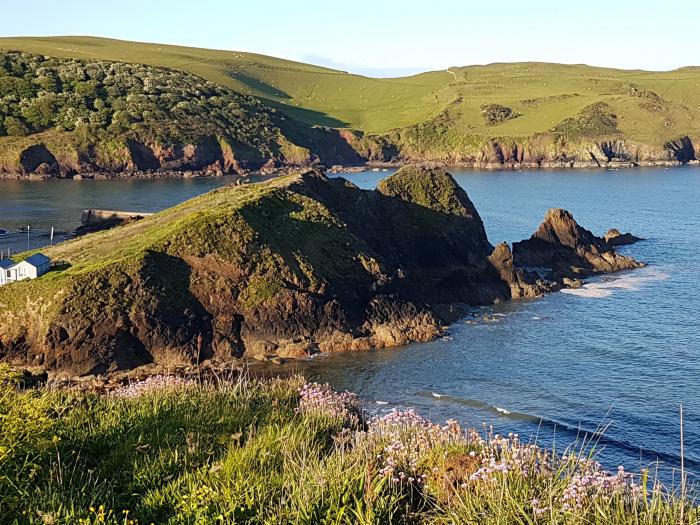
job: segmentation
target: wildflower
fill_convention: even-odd
[[[347,391],[340,393],[333,390],[329,384],[319,384],[314,382],[304,384],[299,391],[300,397],[299,406],[296,412],[308,414],[317,414],[340,419],[349,427],[354,428],[358,427],[361,419],[361,412],[359,400],[356,394]]]
[[[128,384],[112,391],[112,395],[119,398],[130,399],[136,398],[153,392],[166,390],[175,389],[193,384],[192,380],[188,380],[175,376],[156,375],[150,376],[143,380]]]

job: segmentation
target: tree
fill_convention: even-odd
[[[59,107],[59,103],[55,96],[49,95],[35,99],[27,106],[23,109],[22,114],[28,124],[35,129],[43,129],[51,126],[54,122],[55,117]]]
[[[35,93],[34,87],[26,80],[22,78],[6,76],[2,76],[0,79],[0,98],[8,96],[18,98],[16,99],[28,98],[32,97]]]
[[[7,135],[12,136],[26,136],[29,131],[26,125],[19,119],[15,117],[9,116],[4,119],[4,125]]]

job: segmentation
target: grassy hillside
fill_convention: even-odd
[[[689,67],[669,72],[626,71],[579,65],[521,63],[458,67],[403,78],[377,79],[256,54],[120,41],[88,37],[0,38],[0,50],[15,50],[41,57],[58,57],[65,63],[97,64],[136,63],[147,71],[156,67],[161,77],[184,75],[190,85],[200,77],[226,91],[229,98],[238,94],[263,103],[255,110],[241,113],[241,121],[258,121],[258,115],[278,111],[273,123],[283,136],[261,147],[254,143],[256,162],[243,163],[257,168],[268,162],[278,165],[321,163],[326,165],[381,161],[421,162],[484,167],[582,167],[644,165],[672,165],[696,160],[700,144],[700,68]],[[230,157],[250,157],[250,144],[241,150],[238,140],[222,151],[203,144],[207,161],[200,168],[229,170],[235,164]],[[170,144],[148,144],[161,168],[167,168]],[[76,160],[62,158],[57,161],[63,175],[86,170]],[[4,142],[14,159],[28,142]],[[250,128],[249,136],[270,134],[265,124]],[[211,105],[193,85],[188,97]],[[179,118],[165,108],[162,118]],[[19,107],[30,102],[16,96]],[[53,140],[59,150],[65,140]]]
[[[622,524],[689,525],[698,521],[699,511],[694,500],[666,492],[647,473],[607,472],[588,454],[587,442],[556,453],[519,440],[517,434],[504,437],[461,427],[452,419],[443,427],[409,411],[395,411],[370,419],[353,393],[336,393],[326,385],[304,383],[300,377],[287,380],[199,382],[172,376],[157,376],[114,389],[109,394],[54,390],[18,390],[15,377],[0,365],[0,502],[4,523],[27,524],[238,524],[432,524],[477,523],[486,525],[525,524]]]
[[[573,117],[586,106],[600,102],[608,103],[619,118],[619,130],[631,139],[654,144],[680,136],[697,134],[700,127],[700,69],[691,67],[669,72],[626,71],[586,66],[533,63],[497,64],[452,68],[448,71],[432,72],[405,78],[375,79],[255,54],[140,43],[85,37],[57,37],[53,38],[0,38],[0,47],[54,56],[137,62],[180,69],[243,92],[264,98],[282,106],[292,115],[309,123],[352,127],[374,134],[421,122],[449,110],[457,129],[469,134],[508,137],[520,137],[548,131],[565,119]],[[489,125],[482,116],[482,105],[499,104],[513,109],[519,116],[495,126]]]
[[[481,221],[468,198],[447,173],[402,168],[375,191],[364,191],[342,179],[329,179],[315,172],[277,177],[264,183],[224,187],[122,227],[87,235],[46,249],[45,253],[62,266],[45,276],[0,287],[0,360],[31,362],[77,374],[131,367],[144,362],[191,362],[193,358],[229,360],[235,357],[297,357],[320,351],[378,348],[434,338],[439,331],[438,310],[430,310],[428,304],[484,304],[513,296],[509,283],[486,261],[492,250]],[[464,281],[453,282],[457,272]]]
[[[348,126],[369,131],[381,131],[418,122],[429,116],[434,108],[425,104],[432,100],[432,93],[449,82],[453,76],[445,72],[421,75],[405,79],[371,79],[334,70],[251,53],[212,50],[86,37],[53,37],[49,38],[0,38],[0,49],[17,50],[56,57],[134,62],[183,70],[245,93],[260,97],[281,105],[294,117],[307,123],[334,126]]]

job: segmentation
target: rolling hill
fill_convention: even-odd
[[[700,137],[700,68],[690,67],[668,72],[606,69],[588,66],[539,63],[496,64],[451,68],[403,78],[378,79],[251,53],[212,50],[88,37],[0,38],[0,49],[64,59],[136,63],[194,75],[235,92],[261,100],[266,108],[278,111],[296,127],[289,142],[315,153],[320,138],[308,139],[321,128],[354,130],[342,137],[363,160],[387,161],[392,160],[490,166],[515,164],[524,166],[571,165],[583,166],[614,162],[642,164],[693,162]],[[344,164],[355,160],[339,153],[334,159]]]

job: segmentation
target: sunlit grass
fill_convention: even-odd
[[[559,524],[692,524],[700,518],[697,505],[662,489],[645,475],[633,477],[623,471],[608,474],[593,459],[573,453],[563,457],[518,440],[517,436],[503,437],[462,430],[454,420],[438,426],[409,411],[367,419],[355,395],[335,393],[324,385],[304,384],[301,378],[262,381],[241,379],[186,381],[170,377],[155,378],[104,394],[50,390],[24,391],[17,389],[7,368],[0,387],[0,506],[4,523],[292,523],[383,524],[390,523]]]

